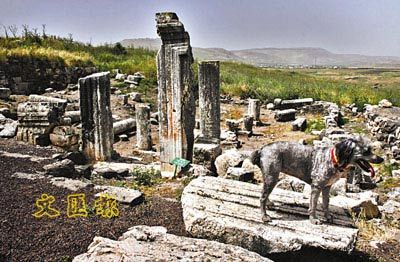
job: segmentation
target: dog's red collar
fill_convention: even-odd
[[[333,164],[335,168],[340,169],[338,170],[343,171],[346,167],[348,165],[341,166],[340,167],[339,162],[337,158],[336,153],[335,147],[333,147],[332,149],[331,147],[330,153],[331,159]]]

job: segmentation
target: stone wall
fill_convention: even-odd
[[[96,68],[92,67],[67,67],[63,61],[50,61],[46,59],[41,59],[29,57],[14,57],[9,59],[6,61],[0,61],[0,87],[10,88],[13,94],[23,94],[21,95],[38,94],[43,93],[46,88],[52,88],[55,90],[60,90],[65,88],[69,84],[73,84],[77,83],[78,79],[96,71]]]

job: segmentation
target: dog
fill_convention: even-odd
[[[270,194],[277,183],[280,172],[296,177],[311,185],[311,191],[309,211],[309,219],[312,224],[320,224],[323,222],[332,222],[333,218],[329,212],[329,194],[331,186],[341,177],[346,173],[346,169],[351,166],[357,166],[363,170],[370,173],[372,178],[376,174],[370,163],[377,164],[382,163],[384,159],[372,153],[372,148],[368,140],[361,137],[345,139],[331,147],[314,147],[291,142],[276,142],[266,145],[260,149],[253,152],[250,157],[252,163],[260,167],[263,175],[263,187],[260,199],[262,221],[266,223],[272,220],[266,213],[266,209],[273,207],[273,203],[269,199]],[[317,201],[322,191],[324,218],[319,220],[316,215]]]

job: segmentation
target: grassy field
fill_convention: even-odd
[[[331,69],[316,69],[314,70],[302,69],[291,70],[287,69],[272,69],[258,68],[248,65],[226,62],[221,65],[221,88],[223,93],[239,96],[243,98],[252,97],[258,98],[266,102],[271,102],[275,98],[291,99],[298,98],[311,97],[317,100],[323,100],[335,102],[341,104],[346,104],[355,103],[360,106],[365,103],[377,104],[383,97],[390,100],[396,105],[400,105],[400,70],[381,70]],[[375,83],[381,84],[378,88],[372,88]]]
[[[289,99],[311,97],[317,100],[324,100],[344,104],[356,103],[359,107],[366,103],[376,104],[383,98],[388,99],[398,106],[400,105],[400,69],[273,69],[259,68],[249,65],[230,62],[221,62],[221,92],[227,94],[244,98],[252,97],[261,99],[264,103],[271,102],[275,98]],[[151,94],[156,92],[157,78],[155,57],[157,52],[141,49],[125,48],[119,45],[110,45],[94,46],[73,41],[70,39],[51,36],[46,37],[30,34],[26,37],[12,38],[0,38],[0,61],[17,56],[27,56],[50,60],[62,61],[68,66],[96,66],[101,72],[117,68],[128,74],[132,74],[139,71],[146,76],[142,88],[146,93]],[[197,63],[193,67],[197,80]],[[377,83],[379,88],[374,87]]]

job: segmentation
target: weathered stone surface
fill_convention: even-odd
[[[123,204],[131,205],[135,205],[141,203],[143,200],[143,195],[140,191],[132,189],[122,187],[108,186],[95,186],[94,189],[97,190],[104,190],[101,192],[96,194],[96,196],[100,196],[102,194],[107,194],[113,196],[115,196],[117,201]]]
[[[45,178],[45,176],[41,174],[37,173],[32,173],[34,174],[28,173],[17,172],[13,174],[12,177],[16,178],[32,180],[41,179]]]
[[[388,108],[392,107],[392,103],[388,100],[386,99],[381,100],[378,104],[380,106],[378,107]]]
[[[115,135],[119,135],[123,133],[132,131],[136,129],[136,119],[132,118],[128,118],[128,119],[121,120],[113,123],[113,134]]]
[[[128,93],[128,94],[132,101],[136,102],[140,102],[142,101],[141,96],[141,94],[137,92],[130,92],[132,93]]]
[[[63,99],[46,96],[38,95],[32,94],[34,95],[30,95],[28,100],[31,102],[47,102],[55,104],[62,105],[63,105],[65,109],[65,107],[67,103],[67,100]]]
[[[251,171],[249,171],[241,167],[229,167],[227,170],[225,178],[227,178],[231,179],[245,182],[252,181],[254,177],[254,173]]]
[[[254,117],[252,116],[246,115],[245,117],[244,115],[243,121],[243,125],[245,130],[251,134],[252,134],[253,130],[253,125]]]
[[[108,72],[104,72],[102,73],[98,73],[79,79],[80,104],[82,123],[82,145],[83,151],[91,161],[101,161],[110,160],[113,148],[113,128],[110,98],[110,82]]]
[[[144,77],[140,72],[137,72],[133,75],[129,75],[127,76],[125,81],[123,82],[127,83],[135,85],[133,86],[137,86],[139,85],[141,81]]]
[[[16,135],[18,126],[18,123],[19,122],[10,120],[3,124],[3,127],[0,132],[0,137],[5,138],[11,138],[15,136]]]
[[[296,110],[294,109],[285,109],[287,110],[276,111],[275,113],[275,117],[276,121],[280,122],[284,122],[291,121],[295,120]]]
[[[225,176],[227,171],[229,167],[239,167],[242,163],[244,161],[244,157],[237,150],[233,149],[232,150],[228,150],[216,158],[215,163],[217,174],[220,176]]]
[[[289,176],[285,176],[283,179],[278,182],[276,187],[282,189],[290,191],[299,192],[303,192],[305,188],[307,185],[305,182],[295,177]]]
[[[187,175],[192,177],[207,176],[211,176],[215,174],[213,172],[202,165],[196,164],[191,164],[187,172],[184,173]]]
[[[89,246],[87,252],[74,258],[73,262],[100,261],[120,261],[122,257],[124,261],[194,261],[220,261],[251,262],[272,261],[255,253],[237,246],[225,244],[214,241],[184,237],[168,234],[166,228],[162,227],[136,226],[131,228],[117,241],[101,237],[95,237],[93,241]]]
[[[233,132],[237,132],[240,128],[241,121],[239,120],[230,119],[226,119],[225,124],[226,122],[226,126],[227,126],[229,131]]]
[[[248,110],[247,115],[252,116],[254,120],[255,121],[260,121],[260,115],[261,105],[261,101],[258,99],[249,99],[248,102]]]
[[[125,166],[115,165],[114,166],[110,165],[97,165],[97,164],[93,166],[93,174],[96,175],[101,176],[108,179],[115,178],[116,178],[120,179],[129,175],[130,168],[129,170],[129,168]]]
[[[17,111],[19,125],[17,135],[17,140],[27,142],[31,144],[44,146],[50,143],[49,135],[57,124],[60,123],[62,115],[64,114],[65,107],[65,103],[41,102],[28,102],[24,103],[19,103]]]
[[[43,168],[46,172],[47,175],[55,176],[56,177],[60,177],[75,178],[77,175],[74,165],[74,164],[71,160],[67,159],[60,161],[44,166]]]
[[[165,13],[156,13],[157,33],[161,38],[162,44],[157,56],[158,88],[159,135],[160,143],[160,156],[162,175],[165,177],[173,177],[175,167],[169,163],[176,157],[180,157],[191,161],[193,153],[195,116],[195,88],[193,84],[193,73],[191,67],[193,62],[193,58],[190,44],[189,35],[175,13]]]
[[[382,213],[384,218],[400,220],[400,202],[393,200],[388,200],[388,201],[384,203],[385,204],[381,207],[381,211]]]
[[[64,177],[55,177],[50,180],[50,183],[58,187],[66,188],[67,189],[73,191],[77,191],[93,185],[94,184],[84,182],[79,180],[66,178]]]
[[[50,134],[49,137],[52,144],[52,145],[57,146],[69,151],[74,151],[79,149],[80,130],[72,126],[56,126]]]
[[[81,121],[80,112],[81,111],[66,111],[64,115],[64,117],[72,119],[71,120],[71,124],[73,124]]]
[[[9,98],[11,94],[11,90],[8,88],[6,88],[0,87],[0,99],[7,99]]]
[[[221,134],[220,125],[220,80],[219,61],[203,61],[199,63],[199,99],[200,121],[200,128],[201,136],[205,138],[215,139],[219,139]]]
[[[216,159],[222,152],[222,151],[221,147],[219,143],[197,143],[197,141],[194,145],[194,149],[193,162],[195,164],[201,164],[211,171],[216,172],[215,164],[214,163]]]
[[[254,180],[258,183],[260,183],[263,181],[262,172],[261,170],[258,166],[253,164],[249,158],[245,158],[243,162],[241,167],[247,171],[249,172],[253,172],[254,176],[253,175]]]
[[[274,102],[275,108],[276,109],[296,109],[300,107],[302,107],[306,105],[310,105],[314,102],[313,98],[300,98],[302,99],[285,100],[277,101],[276,104]]]
[[[253,184],[219,178],[207,177],[201,177],[192,181],[184,190],[182,197],[183,215],[186,229],[192,236],[200,238],[214,239],[220,242],[238,245],[263,255],[270,253],[294,251],[306,247],[314,247],[328,250],[349,252],[354,249],[358,229],[342,227],[334,225],[315,225],[310,223],[307,217],[295,215],[300,213],[304,215],[308,213],[308,204],[303,202],[308,201],[299,193],[275,189],[270,198],[277,206],[273,209],[286,212],[266,211],[273,219],[271,223],[265,224],[261,223],[261,217],[259,209],[259,200],[261,188]],[[343,219],[349,215],[346,207],[335,206],[335,202],[332,198],[331,209],[336,221],[339,216]]]
[[[150,107],[146,105],[142,104],[137,104],[136,107],[136,115],[137,135],[136,133],[137,139],[137,143],[136,145],[139,150],[151,150],[153,145],[152,142],[151,132],[150,113]]]
[[[86,157],[83,153],[79,151],[74,151],[76,152],[68,152],[61,154],[59,154],[52,158],[59,160],[69,159],[77,165],[85,165],[87,162],[88,161]]]
[[[301,117],[292,122],[292,130],[295,131],[305,131],[307,127],[307,122],[306,118]]]

